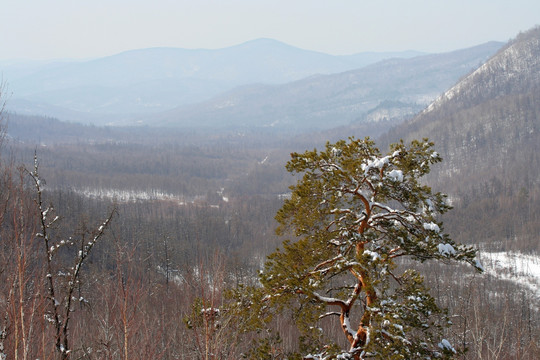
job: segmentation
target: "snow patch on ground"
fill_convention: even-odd
[[[486,273],[501,279],[513,281],[530,290],[536,297],[540,298],[540,255],[536,254],[529,255],[515,252],[482,252],[480,257]]]
[[[195,198],[187,199],[183,196],[174,195],[169,193],[166,193],[160,190],[140,191],[113,189],[100,189],[85,188],[81,189],[73,189],[74,192],[89,198],[108,199],[114,199],[120,203],[142,201],[150,201],[155,200],[176,202],[180,205],[184,205],[189,202],[192,203],[197,199]]]

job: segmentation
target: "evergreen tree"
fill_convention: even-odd
[[[275,216],[279,223],[277,234],[293,236],[294,240],[285,240],[282,248],[269,256],[260,277],[261,287],[237,292],[237,304],[244,315],[257,320],[254,328],[268,326],[273,314],[284,310],[291,311],[301,333],[300,354],[290,354],[288,358],[319,359],[408,359],[453,358],[457,352],[446,339],[442,339],[442,331],[449,323],[444,310],[439,308],[417,271],[406,268],[404,258],[422,262],[432,259],[447,262],[451,260],[469,263],[481,272],[481,265],[476,259],[476,249],[455,243],[444,231],[438,216],[450,209],[444,194],[436,193],[419,181],[441,157],[433,150],[433,144],[426,139],[406,145],[402,142],[391,145],[388,155],[382,156],[372,140],[351,139],[327,145],[324,151],[308,151],[302,154],[294,153],[286,166],[289,172],[304,175],[292,188],[292,194]],[[318,323],[334,315],[339,316],[339,324],[350,345],[342,350],[326,336]],[[267,338],[262,349],[252,357],[269,358],[265,353]]]

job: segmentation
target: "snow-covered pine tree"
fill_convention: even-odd
[[[286,167],[289,172],[304,175],[292,188],[292,193],[277,214],[278,234],[294,236],[294,240],[285,240],[282,248],[269,256],[260,277],[261,287],[239,295],[241,299],[237,302],[245,316],[253,317],[254,312],[259,312],[259,319],[271,320],[270,314],[286,309],[291,312],[301,333],[300,353],[288,358],[319,359],[413,359],[454,358],[456,351],[442,336],[442,331],[448,324],[446,312],[438,307],[418,272],[400,265],[400,259],[406,258],[421,262],[428,260],[467,262],[481,272],[474,248],[455,243],[444,231],[438,216],[450,209],[444,194],[433,192],[419,181],[441,157],[433,150],[433,144],[426,139],[406,145],[402,142],[391,145],[389,154],[382,156],[372,140],[351,139],[327,145],[324,151],[308,151],[302,154],[294,153]],[[324,334],[318,322],[334,315],[339,317],[339,325],[350,345],[342,350]]]

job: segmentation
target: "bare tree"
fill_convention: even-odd
[[[85,230],[78,236],[78,240],[72,237],[65,239],[56,239],[53,235],[55,227],[59,219],[52,205],[45,206],[43,196],[43,182],[40,176],[37,156],[34,156],[34,169],[29,174],[34,186],[36,193],[35,203],[38,210],[40,232],[36,235],[43,240],[46,271],[47,295],[50,306],[46,316],[47,320],[54,325],[55,339],[55,347],[62,360],[69,358],[72,351],[69,341],[69,325],[74,308],[72,303],[85,300],[74,296],[79,283],[82,266],[87,259],[96,243],[102,238],[117,209],[112,209],[105,220],[93,231]],[[63,267],[53,261],[59,250],[64,247],[80,247],[71,267]]]

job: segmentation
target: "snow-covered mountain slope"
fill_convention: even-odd
[[[469,104],[526,91],[539,83],[540,77],[540,27],[519,35],[500,50],[497,54],[461,81],[443,94],[426,109],[425,113],[433,112],[453,100],[453,110],[465,108]]]
[[[443,163],[434,169],[431,180],[433,185],[450,194],[455,209],[448,215],[447,228],[461,241],[489,244],[489,251],[518,250],[527,253],[540,250],[538,239],[540,227],[540,26],[519,35],[505,46],[482,66],[460,81],[415,118],[390,131],[384,138],[386,144],[401,139],[406,140],[428,138],[435,142],[435,147],[443,157]]]

